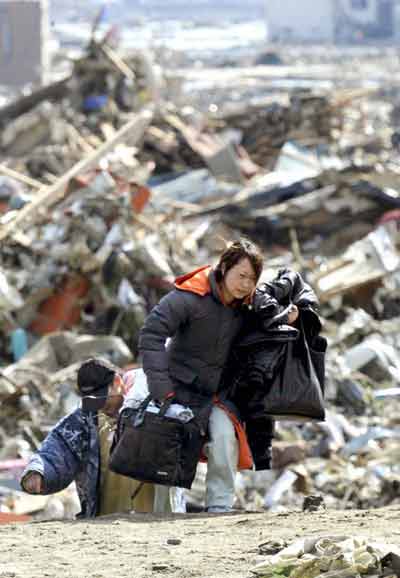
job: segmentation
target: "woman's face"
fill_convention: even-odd
[[[222,284],[225,298],[228,303],[236,299],[243,299],[250,295],[255,288],[257,280],[255,272],[248,258],[243,258],[238,263],[228,270],[224,276]]]

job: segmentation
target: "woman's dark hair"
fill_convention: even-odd
[[[242,238],[230,244],[221,255],[218,263],[215,269],[215,278],[217,282],[221,282],[228,271],[243,259],[249,259],[256,276],[256,280],[257,282],[263,270],[263,257],[258,247],[253,243],[247,239]]]

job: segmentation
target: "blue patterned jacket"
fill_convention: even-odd
[[[31,471],[39,472],[44,477],[44,489],[43,494],[52,494],[66,488],[71,482],[75,481],[81,505],[80,517],[90,518],[96,516],[98,509],[98,488],[100,472],[100,447],[97,426],[97,413],[85,413],[78,409],[59,421],[50,432],[39,449],[33,456],[22,474],[22,478]]]

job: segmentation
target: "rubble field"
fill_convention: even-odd
[[[0,577],[86,576],[185,577],[288,576],[297,578],[399,575],[394,553],[371,543],[400,544],[399,504],[400,372],[400,103],[397,76],[399,57],[395,50],[349,55],[328,52],[324,58],[305,52],[291,63],[291,52],[282,55],[285,65],[277,68],[246,64],[222,69],[164,69],[160,83],[146,58],[122,56],[105,42],[90,42],[85,55],[74,64],[71,75],[0,109],[0,492]],[[56,421],[79,404],[74,384],[79,363],[93,355],[104,355],[123,368],[139,367],[138,332],[148,312],[173,285],[173,278],[206,263],[214,263],[226,241],[245,235],[258,242],[265,256],[265,281],[286,266],[299,271],[319,295],[324,336],[328,339],[325,392],[326,422],[278,422],[273,447],[273,471],[238,473],[235,507],[241,514],[213,517],[201,513],[172,518],[133,515],[72,523],[79,507],[73,486],[54,496],[29,496],[20,491],[19,478],[27,462]],[[292,539],[329,536],[292,560],[295,567],[271,570],[268,564],[281,564]],[[187,499],[190,512],[200,512],[204,504],[204,471],[201,467]],[[347,539],[328,538],[332,532]],[[313,570],[296,568],[302,562]]]

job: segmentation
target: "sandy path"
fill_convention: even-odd
[[[288,514],[248,513],[221,515],[200,514],[162,518],[148,515],[114,516],[102,518],[89,522],[41,522],[0,526],[0,578],[88,578],[125,578],[156,578],[162,576],[170,578],[243,578],[249,577],[249,569],[260,559],[258,546],[267,540],[283,538],[288,541],[307,535],[361,535],[376,540],[400,544],[400,507],[387,509],[363,511],[333,511],[305,514],[298,512]]]

